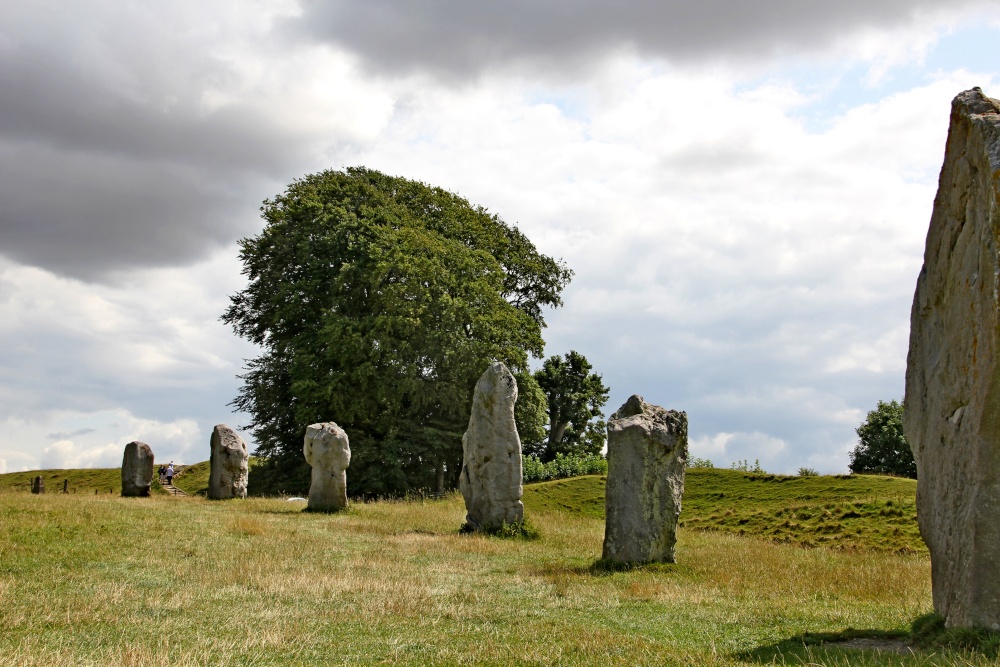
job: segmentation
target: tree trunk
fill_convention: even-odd
[[[569,422],[557,422],[550,430],[548,444],[549,452],[554,456],[556,446],[560,444],[567,428],[568,428]]]
[[[439,462],[437,470],[437,492],[439,495],[443,495],[445,491],[445,466],[443,461]]]

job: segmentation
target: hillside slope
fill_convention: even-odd
[[[898,553],[927,553],[916,525],[915,480],[876,476],[823,476],[799,477],[748,473],[724,469],[688,469],[680,524],[683,528],[704,531],[720,531],[809,546],[824,546],[842,549],[867,549]],[[600,520],[604,518],[604,476],[587,476],[524,485],[524,502],[528,512],[561,512]],[[30,471],[0,475],[0,491],[29,491],[32,477],[42,473],[48,493],[61,492],[66,479],[70,493],[121,493],[120,470],[116,469],[93,469]],[[210,466],[207,461],[182,467],[174,481],[176,486],[191,495],[206,493]],[[163,492],[154,479],[154,492]]]
[[[757,474],[721,469],[690,469],[687,474],[680,524],[685,528],[697,530],[715,530],[810,546],[825,546],[843,549],[857,548],[900,553],[927,553],[916,524],[915,480],[877,476],[821,476],[803,477]],[[604,477],[588,476],[525,485],[524,502],[528,511],[563,512],[604,519]]]
[[[45,485],[46,493],[61,493],[65,487],[68,493],[105,494],[117,495],[121,493],[121,468],[101,468],[99,469],[57,469],[28,471],[0,474],[0,491],[17,491],[30,492],[32,479],[41,474]],[[152,487],[152,493],[166,493],[158,483],[154,476]]]

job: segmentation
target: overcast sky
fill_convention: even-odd
[[[563,258],[576,273],[561,309],[547,313],[546,353],[583,352],[612,389],[609,413],[633,394],[688,414],[692,453],[725,467],[743,458],[773,472],[846,472],[857,426],[877,401],[902,398],[911,301],[942,159],[951,98],[974,85],[1000,98],[1000,13],[992,2],[877,0],[807,3],[796,0],[639,0],[617,3],[595,0],[288,2],[4,2],[0,0],[0,471],[120,465],[123,445],[136,438],[150,444],[159,460],[206,461],[212,425],[247,423],[227,405],[237,393],[243,360],[256,352],[217,320],[242,281],[235,242],[262,229],[257,208],[299,175],[360,164],[447,188],[515,223],[547,254]]]

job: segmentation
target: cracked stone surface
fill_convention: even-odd
[[[245,441],[232,429],[223,423],[214,427],[210,442],[210,473],[208,491],[208,499],[247,498],[249,452]]]
[[[334,421],[309,425],[306,430],[303,452],[307,462],[312,468],[307,510],[326,512],[340,510],[348,507],[346,471],[350,463],[351,453],[347,434]]]
[[[608,471],[606,489],[606,528],[603,549],[603,559],[622,563],[675,562],[676,531],[684,488],[687,453],[687,413],[665,409],[645,402],[641,396],[633,395],[608,421]]]
[[[495,362],[485,372],[476,384],[468,428],[463,437],[463,466],[460,476],[460,488],[466,503],[467,512],[466,523],[472,529],[481,531],[498,527],[503,523],[513,524],[523,520],[522,488],[522,449],[514,418],[514,407],[518,394],[516,380],[503,363]]]
[[[1000,628],[1000,369],[997,362],[1000,309],[998,273],[1000,269],[1000,103],[976,88],[961,93],[953,100],[947,144],[925,248],[924,263],[918,278],[911,314],[911,330],[906,376],[904,431],[915,457],[918,473],[917,504],[919,529],[931,553],[934,608],[950,626]]]
[[[121,471],[122,481],[122,489],[121,496],[126,497],[144,497],[149,496],[150,492],[154,466],[154,455],[149,445],[138,441],[132,441],[125,446]]]

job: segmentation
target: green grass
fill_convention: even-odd
[[[915,480],[877,476],[816,476],[800,477],[757,474],[721,469],[689,469],[686,474],[685,492],[680,520],[684,528],[701,531],[720,531],[806,546],[821,546],[839,549],[860,549],[901,553],[927,553],[916,523]],[[600,519],[604,517],[604,477],[586,476],[525,486],[525,500],[549,511],[558,510]]]
[[[173,479],[173,485],[190,495],[207,495],[210,473],[210,461],[205,461],[200,463],[187,466],[178,466]]]
[[[808,546],[822,546],[844,549],[866,549],[903,553],[926,553],[926,548],[916,527],[915,480],[876,476],[783,476],[751,473],[722,469],[689,469],[686,474],[686,487],[680,525],[695,530],[722,531]],[[563,512],[599,519],[604,518],[604,476],[586,476],[525,485],[526,499],[542,510]],[[61,491],[63,479],[70,479],[69,489],[75,493],[120,493],[120,471],[116,469],[42,470],[48,492]],[[209,461],[180,467],[173,484],[190,495],[206,495],[210,472]],[[31,478],[41,471],[0,474],[0,489],[29,491]],[[154,479],[154,492],[162,492]]]
[[[42,475],[45,485],[46,494],[63,493],[64,483],[68,481],[67,490],[69,494],[98,494],[121,495],[121,468],[110,469],[81,469],[30,471],[0,474],[0,492],[13,491],[30,492],[32,479],[38,475]],[[152,488],[153,493],[165,493],[154,477]]]
[[[174,486],[180,489],[189,495],[207,496],[210,474],[210,461],[205,461],[195,464],[177,467],[173,482]],[[250,457],[249,464],[251,468],[256,465],[258,461],[257,457]]]
[[[0,492],[0,666],[11,665],[651,665],[995,665],[993,654],[967,651],[994,640],[964,635],[935,643],[942,633],[926,620],[920,626],[924,641],[912,656],[839,648],[830,642],[859,637],[869,641],[908,637],[911,622],[930,613],[930,567],[926,553],[879,547],[878,539],[813,548],[740,534],[722,517],[727,509],[768,517],[781,508],[896,503],[909,482],[885,478],[802,478],[808,484],[720,470],[690,471],[675,564],[618,569],[602,567],[603,481],[599,476],[561,480],[525,486],[526,515],[540,535],[529,541],[459,534],[465,510],[457,493],[437,501],[356,503],[340,514],[303,513],[303,503],[269,499],[210,502],[201,497],[129,499],[106,495]],[[866,527],[878,523],[880,514],[858,514]]]

